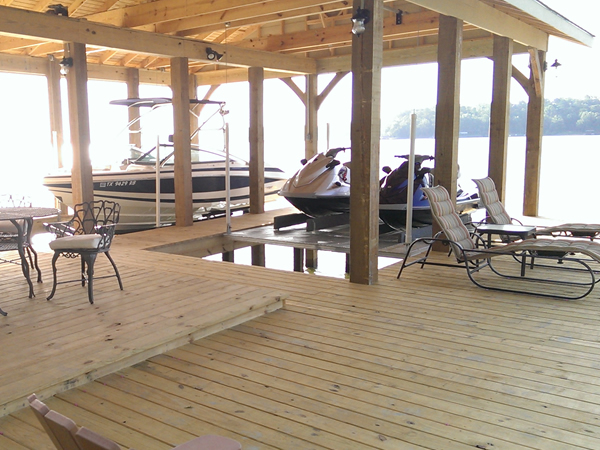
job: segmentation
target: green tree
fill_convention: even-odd
[[[600,99],[588,96],[584,99],[576,99],[562,98],[546,101],[544,109],[544,134],[551,135],[600,134]],[[476,107],[460,107],[460,131],[463,136],[489,136],[490,105],[480,105]],[[527,102],[522,102],[511,105],[509,121],[509,134],[514,135],[522,135],[526,134]],[[435,137],[435,108],[417,110],[417,137]],[[385,131],[384,136],[398,138],[408,138],[410,134],[410,110],[397,116],[394,122]]]

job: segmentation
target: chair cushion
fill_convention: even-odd
[[[492,222],[498,224],[511,224],[512,222],[511,218],[506,211],[503,205],[500,201],[494,182],[490,177],[488,177],[481,179],[473,179],[478,188],[480,200],[486,209],[489,217]]]
[[[95,234],[83,234],[81,235],[67,236],[53,240],[49,245],[52,250],[75,250],[79,249],[88,250],[97,249],[102,237],[102,236]]]
[[[455,207],[455,202],[451,200],[448,192],[442,185],[430,188],[422,188],[428,198],[433,216],[448,239],[461,245],[464,250],[470,250],[476,247],[472,239],[468,230],[456,212]],[[457,257],[461,256],[459,249],[454,249]]]

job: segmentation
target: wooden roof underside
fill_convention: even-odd
[[[206,60],[202,47],[197,53],[199,58],[190,58],[190,70],[199,75],[207,74],[206,83],[212,83],[210,77],[231,66],[249,66],[254,59],[267,69],[295,73],[334,72],[349,69],[352,37],[350,20],[353,14],[351,1],[303,0],[161,0],[147,2],[131,0],[64,0],[63,4],[79,27],[89,27],[92,23],[151,33],[137,34],[129,37],[122,35],[96,43],[86,38],[88,63],[120,69],[130,67],[160,73],[169,70],[171,53],[161,51],[158,44],[151,48],[157,51],[139,51],[130,41],[138,40],[137,36],[156,33],[185,39],[184,44],[192,40],[213,45],[216,50],[227,55],[217,64]],[[491,55],[492,34],[509,34],[516,29],[516,52],[525,51],[529,45],[543,50],[549,34],[584,44],[591,45],[591,35],[534,0],[463,0],[457,3],[438,0],[413,0],[409,1],[385,1],[384,38],[384,66],[436,61],[439,13],[450,15],[455,11],[464,21],[464,57]],[[28,16],[14,32],[9,24],[3,22],[0,13],[0,70],[9,70],[17,57],[28,57],[29,65],[34,58],[63,57],[63,40],[82,42],[75,30],[72,35],[39,32]],[[0,0],[0,5],[36,12],[46,12],[55,0]],[[34,16],[34,20],[64,20],[64,17]],[[403,11],[402,25],[396,25],[396,10]],[[300,59],[316,61],[315,65],[294,64]],[[263,58],[264,53],[273,55],[273,59]],[[506,24],[497,29],[496,23]],[[277,63],[271,63],[278,54]]]

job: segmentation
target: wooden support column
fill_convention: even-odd
[[[309,159],[318,153],[318,92],[317,75],[315,74],[305,75],[306,81],[305,104],[305,110],[306,114],[305,119],[305,158]]]
[[[190,103],[189,92],[188,59],[184,57],[171,58],[170,64],[171,68],[171,79],[173,95],[174,145],[174,170],[176,226],[191,226],[193,221],[191,154],[189,109]]]
[[[529,98],[527,114],[526,141],[525,176],[524,185],[523,214],[529,216],[537,216],[539,209],[539,191],[544,112],[544,96],[543,91],[545,59],[545,52],[532,49],[530,52],[530,79]]]
[[[201,111],[200,104],[196,104],[193,108],[191,106],[189,115],[190,125],[190,136],[197,129],[199,124],[198,117]],[[197,79],[194,74],[190,74],[188,88],[189,86],[189,99],[198,99],[197,90]],[[199,144],[199,136],[200,135],[196,134],[192,137],[191,142],[193,144]]]
[[[72,185],[73,199],[75,204],[94,200],[93,188],[92,169],[89,150],[90,144],[89,109],[88,105],[86,48],[85,44],[75,43],[67,43],[65,47],[65,55],[69,55],[73,60],[73,65],[67,74],[68,99],[71,141],[73,152]]]
[[[318,97],[318,85],[317,81],[318,77],[316,74],[305,75],[306,79],[305,108],[306,115],[305,118],[305,158],[308,160],[318,153],[318,110],[319,106]],[[318,250],[306,249],[304,257],[299,266],[299,267],[294,266],[294,270],[303,272],[304,262],[308,268],[316,269],[318,265]]]
[[[460,119],[460,80],[462,37],[463,22],[455,17],[440,15],[439,20],[438,55],[438,77],[435,134],[435,173],[434,184],[444,186],[452,199],[456,199],[457,189],[458,159],[458,143]],[[439,225],[434,222],[433,227],[434,234],[440,231]],[[444,247],[436,244],[433,248],[438,251],[446,251]]]
[[[227,262],[234,262],[234,252],[233,250],[231,251],[223,252],[222,255],[222,261]]]
[[[62,154],[64,141],[63,130],[61,93],[60,84],[60,66],[54,57],[48,59],[46,75],[47,81],[49,100],[50,129],[51,133],[51,139],[52,145],[56,152],[58,167],[62,168],[64,167]]]
[[[142,145],[141,143],[142,139],[141,134],[141,125],[139,121],[140,114],[139,107],[128,107],[128,117],[130,125],[129,130],[129,142],[131,146],[140,149]],[[126,81],[128,94],[128,98],[139,98],[139,86],[140,82],[139,75],[139,70],[134,68],[126,68]]]
[[[438,54],[438,93],[436,111],[435,138],[435,184],[444,186],[448,191],[451,198],[455,199],[457,191],[458,156],[458,144],[460,117],[460,80],[462,33],[463,24],[461,20],[448,16],[440,15]]]
[[[303,272],[304,270],[304,249],[300,248],[294,248],[293,251],[293,270],[296,272]],[[306,248],[306,252],[310,251]]]
[[[249,120],[250,124],[249,134],[250,152],[250,213],[258,214],[264,212],[264,141],[263,110],[264,100],[263,95],[264,69],[261,67],[252,67],[248,69],[248,76],[250,88],[250,116]]]
[[[492,98],[490,118],[490,140],[488,174],[494,181],[501,201],[505,202],[505,194],[507,163],[507,156],[509,129],[510,105],[510,86],[512,74],[512,64],[513,42],[510,38],[494,35],[493,56],[494,65]]]
[[[250,166],[249,170],[250,176],[250,213],[259,214],[264,212],[264,133],[263,118],[264,96],[263,92],[264,76],[264,69],[261,67],[250,67],[248,70],[248,76],[250,91],[250,127],[249,132],[250,154]],[[265,267],[265,248],[264,244],[260,244],[252,246],[251,255],[252,265],[261,266]]]
[[[375,284],[378,280],[378,255],[379,241],[378,226],[379,182],[378,178],[379,166],[380,115],[383,20],[383,0],[354,0],[353,10],[363,7],[369,11],[371,17],[363,34],[352,36],[352,108],[351,139],[352,179],[350,201],[350,282],[362,284]]]
[[[265,267],[266,261],[265,248],[265,244],[259,244],[251,246],[251,265]]]

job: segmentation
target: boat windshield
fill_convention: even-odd
[[[192,147],[191,152],[191,163],[213,163],[224,162],[226,157],[225,152],[201,149]],[[161,166],[165,166],[174,165],[174,152],[172,144],[165,145],[161,143],[160,150]],[[156,147],[155,147],[144,154],[134,161],[133,164],[142,165],[147,165],[156,166]],[[230,155],[230,160],[244,164],[247,163],[243,160],[234,156]]]

